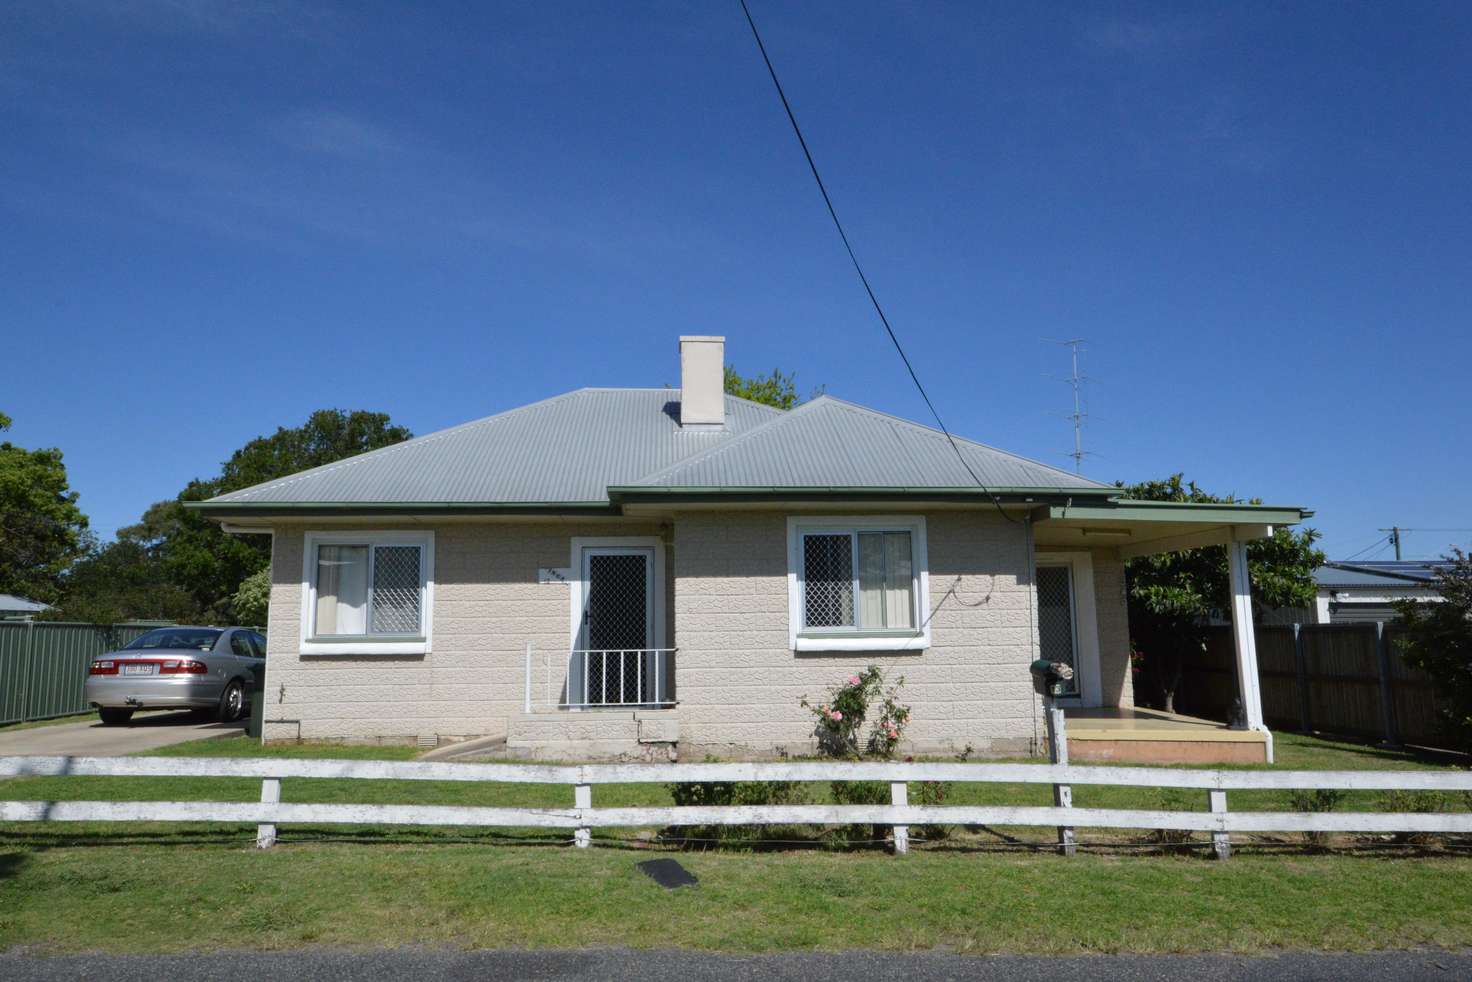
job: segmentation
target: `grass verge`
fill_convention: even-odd
[[[254,828],[236,826],[121,824],[0,825],[0,949],[168,951],[244,946],[449,944],[467,947],[619,945],[741,951],[868,948],[1030,953],[1240,951],[1292,948],[1342,950],[1472,944],[1472,857],[1460,850],[1410,848],[1386,853],[1361,840],[1332,855],[1309,854],[1297,838],[1243,840],[1227,864],[1153,850],[1136,837],[1079,830],[1088,853],[1067,861],[1047,851],[1048,830],[971,829],[897,859],[875,850],[833,851],[811,848],[673,853],[702,880],[698,887],[666,892],[636,870],[637,861],[669,853],[633,829],[598,834],[593,850],[569,849],[553,831],[286,827],[282,845],[263,853],[252,848]],[[285,800],[473,804],[567,805],[571,789],[555,786],[301,780],[283,782]],[[257,799],[259,781],[218,779],[37,778],[0,782],[0,799]],[[1444,760],[1280,734],[1279,768],[1412,768],[1446,766]],[[276,756],[411,759],[413,748],[288,745],[263,748],[242,737],[167,747],[164,756]],[[1047,803],[1046,786],[957,785],[951,802]],[[1075,790],[1078,805],[1159,808],[1158,791],[1094,787]],[[597,787],[596,804],[668,804],[663,784]],[[1289,808],[1283,794],[1233,792],[1233,808]],[[1372,808],[1380,798],[1368,791],[1341,807]]]

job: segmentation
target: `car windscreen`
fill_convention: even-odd
[[[169,649],[211,651],[222,632],[216,629],[190,628],[161,628],[147,632],[126,645],[124,650],[153,649]]]

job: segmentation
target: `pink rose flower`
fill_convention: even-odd
[[[860,684],[861,680],[859,676],[853,675],[847,678],[847,684],[851,686]]]
[[[835,710],[830,713],[830,717],[833,721],[837,722],[842,720],[843,716],[841,712],[837,710]]]

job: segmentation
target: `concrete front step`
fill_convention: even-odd
[[[606,759],[617,760],[673,760],[679,738],[679,720],[677,710],[585,710],[521,714],[510,719],[506,746],[509,754],[535,759],[572,761]]]

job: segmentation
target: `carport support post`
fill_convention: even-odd
[[[574,786],[575,798],[574,807],[580,811],[591,808],[591,785],[585,784],[578,784]],[[579,827],[575,830],[574,841],[575,846],[579,848],[588,848],[591,844],[591,827]]]
[[[1246,542],[1234,539],[1227,543],[1230,587],[1232,603],[1232,621],[1239,692],[1248,729],[1262,733],[1267,737],[1266,748],[1267,763],[1273,763],[1273,749],[1272,738],[1264,723],[1259,679]]]
[[[266,804],[276,804],[280,802],[281,784],[280,779],[272,778],[266,778],[262,780],[261,803]],[[261,849],[269,848],[275,844],[277,836],[277,827],[274,823],[258,825],[256,846]]]
[[[1068,765],[1068,755],[1066,725],[1064,711],[1056,706],[1051,697],[1045,697],[1045,710],[1050,761],[1054,765]],[[1059,850],[1062,855],[1072,857],[1076,852],[1075,831],[1073,827],[1061,826],[1057,828]],[[1054,784],[1053,789],[1054,806],[1061,808],[1072,808],[1071,784]]]

